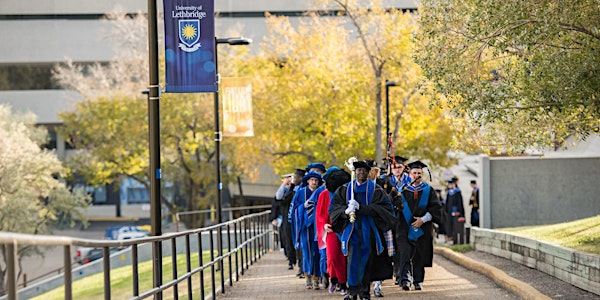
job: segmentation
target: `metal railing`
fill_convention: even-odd
[[[131,247],[132,291],[130,299],[144,299],[152,296],[156,299],[162,299],[163,293],[168,290],[172,291],[173,299],[179,299],[179,292],[178,285],[187,285],[187,294],[185,298],[192,299],[194,295],[200,294],[200,300],[208,297],[217,298],[218,291],[225,294],[225,282],[229,281],[229,286],[233,286],[233,280],[238,281],[241,274],[267,251],[274,247],[274,229],[269,219],[270,211],[243,216],[237,219],[203,228],[165,234],[161,236],[119,241],[96,240],[62,237],[30,235],[0,232],[0,244],[4,244],[6,248],[7,276],[7,296],[9,300],[18,299],[19,293],[17,282],[18,267],[17,250],[18,245],[51,246],[63,246],[64,270],[72,270],[71,252],[72,246],[94,247],[103,249],[103,289],[104,299],[111,299],[111,270],[110,249],[116,247]],[[170,242],[170,259],[172,267],[172,279],[148,290],[140,292],[139,277],[140,279],[138,251],[143,244]],[[66,271],[64,275],[64,299],[73,299],[73,275],[75,271]],[[184,239],[183,253],[185,253],[185,270],[180,273],[177,266],[177,239]],[[198,267],[192,267],[190,258],[193,250],[191,242],[192,238],[197,239]],[[210,269],[210,289],[207,294],[204,281],[206,269]],[[220,248],[215,242],[215,235],[220,235],[223,246],[219,252],[224,252],[215,257],[215,251]],[[203,262],[203,250],[208,250],[210,254],[210,262]],[[193,276],[200,276],[200,285],[194,288]],[[220,272],[220,289],[216,288],[217,280],[216,272]],[[227,274],[225,274],[225,261],[228,266]],[[209,240],[207,246],[203,238]],[[166,255],[162,258],[151,259],[168,259]]]

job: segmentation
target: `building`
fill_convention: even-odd
[[[0,103],[10,104],[15,111],[30,111],[38,115],[38,123],[45,126],[49,129],[51,141],[49,147],[55,149],[59,157],[64,158],[70,149],[63,139],[55,133],[54,128],[61,125],[57,113],[72,108],[74,103],[82,100],[81,96],[71,91],[62,90],[52,79],[51,75],[54,65],[69,59],[76,63],[84,63],[108,62],[115,56],[110,41],[103,34],[111,29],[111,23],[101,20],[106,13],[113,11],[118,7],[123,11],[131,14],[147,11],[147,2],[140,0],[129,0],[125,1],[111,0],[102,1],[76,0],[39,1],[31,0],[0,0],[0,36],[3,41],[0,45]],[[218,37],[224,34],[231,28],[236,28],[244,36],[260,42],[267,31],[264,15],[267,11],[273,14],[289,16],[294,19],[301,18],[303,13],[311,9],[311,1],[299,0],[259,0],[255,1],[241,0],[217,1],[215,3],[216,22],[216,33]],[[105,204],[140,205],[141,208],[131,210],[130,214],[137,214],[141,217],[149,214],[143,207],[145,201],[149,201],[148,193],[144,193],[135,183],[123,185],[129,190],[114,193],[108,188],[94,189],[94,204]],[[262,168],[261,182],[243,182],[244,196],[253,199],[272,199],[278,185],[278,177],[270,168]],[[412,10],[416,9],[415,1],[406,0],[384,1],[386,6]],[[231,187],[233,197],[240,196],[241,189]],[[162,1],[157,1],[158,10],[162,11]],[[252,46],[254,52],[258,47],[257,42]]]

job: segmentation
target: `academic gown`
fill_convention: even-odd
[[[302,250],[303,260],[303,271],[309,274],[317,277],[321,277],[320,258],[319,248],[315,228],[316,207],[318,200],[318,196],[325,188],[324,184],[313,191],[307,188],[305,189],[306,201],[307,205],[302,205],[298,208],[299,214],[303,219],[302,224],[299,228],[299,242]]]
[[[416,240],[416,254],[413,258],[413,265],[425,267],[432,267],[433,253],[433,242],[432,231],[433,233],[432,223],[441,223],[442,206],[433,188],[424,182],[425,187],[430,189],[428,201],[425,209],[418,208],[418,203],[424,190],[418,190],[416,199],[413,191],[405,189],[402,193],[410,209],[413,213],[413,217],[422,217],[428,212],[432,215],[432,220],[421,225],[424,234]],[[403,252],[407,252],[409,242],[408,237],[409,223],[415,222],[413,218],[408,224],[403,214],[399,214],[398,231],[396,234],[398,248],[397,251]]]
[[[447,222],[445,223],[446,227],[447,234],[452,237],[454,235],[456,228],[454,228],[454,219],[465,216],[464,209],[462,194],[459,188],[457,187],[448,191],[446,199],[446,204],[444,208],[446,211],[447,218]],[[460,214],[457,216],[453,216],[453,212],[457,212]]]
[[[356,212],[356,219],[354,223],[349,222],[349,216],[345,214],[350,198],[349,182],[336,190],[335,196],[331,203],[329,214],[332,224],[333,231],[341,235],[342,251],[347,257],[347,266],[348,284],[352,295],[357,294],[356,290],[360,290],[360,294],[367,293],[371,281],[392,278],[392,268],[391,261],[388,256],[386,261],[373,261],[381,258],[385,259],[387,252],[385,248],[386,243],[382,236],[384,232],[392,229],[396,221],[391,203],[387,195],[383,189],[370,180],[357,187],[356,180],[352,182],[354,191],[355,200],[359,202],[360,207]]]
[[[327,265],[326,272],[329,274],[330,278],[337,278],[339,283],[346,283],[347,279],[346,257],[343,254],[341,250],[341,244],[337,234],[333,232],[325,234],[324,224],[331,224],[331,220],[329,217],[329,210],[331,199],[336,195],[328,190],[324,190],[320,194],[318,199],[317,208],[316,222],[317,236],[319,244],[319,249],[325,248],[327,258],[326,267]],[[326,234],[325,243],[322,237]]]

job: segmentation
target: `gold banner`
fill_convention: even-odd
[[[252,86],[249,78],[222,78],[221,89],[220,93],[222,97],[223,109],[223,136],[240,137],[245,137],[254,136],[253,128],[252,105]]]

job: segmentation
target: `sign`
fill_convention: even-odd
[[[204,92],[217,92],[215,53],[214,0],[164,0],[165,48],[166,80],[166,92],[181,93]]]
[[[222,97],[223,109],[223,135],[233,137],[247,137],[254,136],[253,128],[252,105],[252,86],[249,78],[223,78],[220,93]]]

